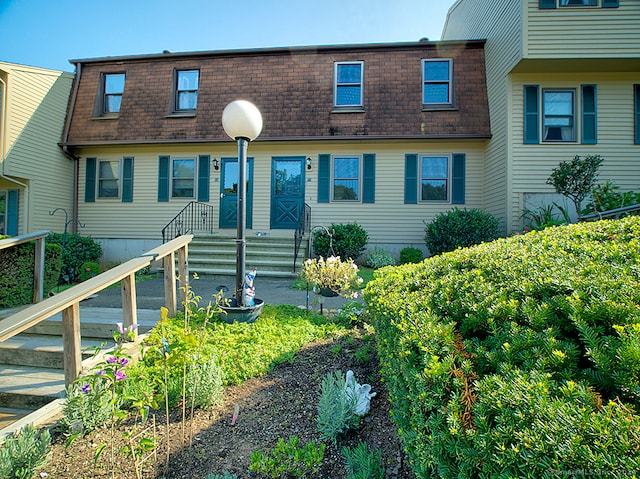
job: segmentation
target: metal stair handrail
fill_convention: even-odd
[[[577,217],[580,222],[590,221],[595,221],[603,219],[612,218],[618,218],[624,215],[640,211],[640,204],[633,205],[617,208],[601,212],[596,212],[586,215]]]
[[[302,240],[305,234],[310,234],[311,214],[311,207],[306,203],[304,202],[303,213],[299,219],[297,227],[294,234],[294,249],[293,272],[296,273],[296,265]]]
[[[162,230],[162,238],[164,243],[185,234],[191,234],[197,231],[203,231],[212,232],[214,228],[213,226],[214,220],[214,207],[209,204],[196,201],[190,201]]]

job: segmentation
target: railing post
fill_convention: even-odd
[[[137,324],[137,307],[136,292],[135,273],[133,273],[128,276],[124,277],[121,281],[122,308],[123,314],[123,322],[124,330],[132,333],[132,337],[126,339],[132,339],[133,341],[137,341],[137,329],[131,327]]]
[[[80,319],[79,302],[75,302],[62,311],[62,330],[64,350],[64,362],[65,385],[68,386],[78,377],[82,369],[81,352]]]
[[[45,237],[36,239],[34,256],[35,260],[34,271],[34,282],[33,303],[37,303],[43,300],[44,278],[45,252]]]
[[[189,285],[189,275],[187,257],[188,259],[188,245],[185,245],[178,250],[178,276],[180,279],[180,302],[181,308],[179,309],[184,309],[184,305],[186,304]]]
[[[164,289],[166,305],[164,306],[167,308],[169,317],[175,317],[177,309],[176,306],[176,285],[175,262],[175,251],[163,257],[164,281]]]

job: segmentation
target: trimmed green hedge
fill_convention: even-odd
[[[365,297],[375,325],[382,372],[393,402],[393,415],[417,477],[549,478],[586,472],[601,477],[630,477],[640,469],[640,300],[640,217],[551,228],[444,254],[416,265],[382,268],[365,289]]]
[[[35,242],[30,242],[0,251],[0,289],[0,308],[10,308],[32,303],[34,287],[34,262]],[[60,246],[45,243],[45,260],[44,283],[43,287],[45,295],[56,286],[62,265],[61,250]]]

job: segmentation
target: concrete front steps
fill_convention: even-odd
[[[245,261],[247,272],[257,267],[258,275],[268,277],[296,278],[306,257],[307,239],[303,238],[297,258],[295,272],[293,263],[295,246],[292,232],[290,237],[246,235]],[[235,236],[216,234],[209,235],[197,234],[189,245],[189,272],[201,275],[235,275],[237,250]]]
[[[0,343],[0,442],[8,434],[18,430],[28,424],[40,425],[61,413],[65,392],[63,362],[62,317],[59,313],[20,334]],[[83,351],[83,370],[88,371],[97,363],[102,360],[101,355],[95,356],[96,347],[103,354],[114,346],[113,335],[117,322],[122,322],[122,309],[81,307],[81,347]],[[159,320],[159,311],[138,309],[137,313],[140,335],[147,333]],[[11,312],[0,312],[0,319],[7,316]]]

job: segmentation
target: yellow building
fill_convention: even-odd
[[[70,90],[74,75],[58,71],[0,62],[0,234],[16,235],[41,230],[63,231],[65,222],[71,220],[73,209],[73,189],[74,163],[63,152],[57,144],[61,141]],[[50,215],[57,208],[67,211],[66,220],[63,212]]]
[[[525,0],[508,2],[493,0],[459,0],[450,8],[442,35],[443,40],[486,38],[485,54],[487,85],[492,137],[487,146],[485,159],[483,204],[493,213],[505,219],[509,232],[522,228],[522,213],[552,201],[563,201],[546,182],[553,168],[575,156],[600,155],[604,158],[598,179],[614,181],[622,190],[639,190],[640,183],[640,0]]]

